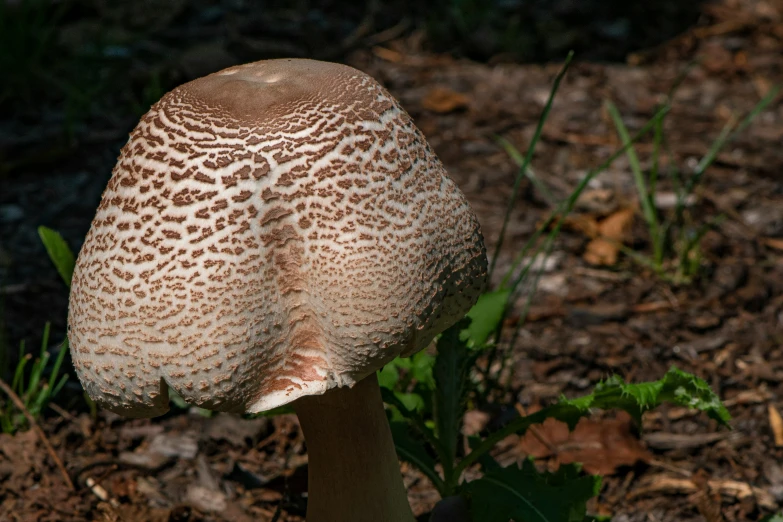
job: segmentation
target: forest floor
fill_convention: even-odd
[[[685,217],[697,223],[724,216],[703,238],[699,275],[688,285],[667,282],[612,248],[596,256],[593,231],[609,220],[621,221],[626,247],[645,253],[650,239],[638,210],[638,198],[627,159],[623,156],[589,184],[549,258],[524,327],[511,356],[509,390],[494,405],[468,414],[465,428],[473,433],[502,422],[521,409],[537,408],[560,396],[581,394],[612,372],[634,381],[659,379],[672,364],[706,379],[731,411],[733,431],[718,427],[704,416],[674,407],[647,413],[640,431],[624,416],[601,415],[570,436],[555,425],[542,426],[536,437],[510,437],[497,447],[496,458],[507,462],[533,455],[552,468],[559,462],[584,461],[586,470],[605,475],[601,493],[590,509],[617,522],[668,521],[755,521],[783,507],[783,226],[783,105],[779,98],[720,154],[689,202]],[[78,400],[78,383],[72,378],[69,397],[42,419],[40,424],[76,486],[71,491],[33,430],[0,436],[0,520],[120,520],[124,521],[225,520],[303,520],[307,462],[304,441],[294,416],[246,420],[224,414],[208,417],[180,408],[154,420],[127,420],[101,410],[93,417]],[[729,119],[747,113],[776,84],[783,82],[783,2],[757,1],[716,3],[705,9],[705,22],[656,48],[630,55],[627,64],[575,63],[560,88],[532,162],[535,173],[558,199],[566,197],[589,169],[601,163],[621,144],[604,103],[614,101],[632,133],[650,119],[670,88],[681,78],[664,131],[672,152],[662,161],[687,173],[707,151]],[[560,65],[482,64],[424,51],[415,34],[351,51],[345,61],[379,79],[411,114],[477,212],[489,250],[493,253],[517,168],[495,138],[501,135],[524,152]],[[33,337],[47,318],[62,335],[67,294],[36,242],[35,227],[41,223],[62,230],[75,247],[86,231],[126,127],[118,133],[91,136],[84,154],[29,177],[15,172],[13,184],[5,177],[0,195],[1,259],[24,265],[3,288],[5,323],[11,341]],[[501,274],[551,209],[547,200],[525,181],[516,202],[496,273]],[[438,496],[424,477],[403,464],[411,503],[417,515],[428,513]],[[664,178],[655,191],[661,216],[671,212],[673,186]],[[644,167],[650,166],[651,141],[647,136],[637,148]]]

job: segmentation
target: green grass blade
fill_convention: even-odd
[[[63,374],[60,379],[52,390],[51,393],[51,397],[55,397],[61,390],[68,380],[69,376],[68,374]]]
[[[655,265],[659,267],[663,265],[666,246],[666,234],[662,228],[666,227],[657,220],[657,210],[655,207],[655,198],[659,176],[661,147],[663,142],[663,125],[664,119],[661,117],[656,119],[656,123],[653,132],[653,141],[652,164],[648,179],[649,194],[651,195],[653,204],[653,212],[656,217],[656,233],[653,239],[653,260]]]
[[[40,356],[43,358],[44,355],[48,353],[47,349],[48,347],[51,327],[51,323],[47,321],[45,324],[42,336],[40,351]]]
[[[37,393],[42,374],[49,357],[49,353],[44,353],[44,356],[35,360],[31,369],[30,380],[27,387],[21,396],[26,407],[30,405],[34,401],[34,397]]]
[[[509,220],[514,207],[521,183],[525,176],[525,172],[531,161],[537,143],[540,138],[544,125],[547,119],[553,103],[555,95],[564,76],[575,54],[570,50],[561,69],[556,76],[546,104],[537,125],[535,132],[527,149],[523,165],[516,177],[512,191],[506,210],[499,237],[490,263],[489,272],[490,278],[494,270],[501,249],[503,244]]]
[[[11,388],[18,393],[20,389],[23,384],[24,368],[28,361],[30,360],[31,356],[25,354],[25,340],[20,341],[19,357],[19,361],[15,370],[14,376],[12,382]]]
[[[523,278],[518,276],[513,284],[507,286],[511,276],[518,268],[527,254],[527,249],[554,223],[558,231],[562,226],[562,221],[573,209],[579,197],[592,179],[605,170],[619,157],[625,153],[627,149],[641,137],[651,130],[655,124],[655,120],[669,111],[669,107],[665,106],[658,110],[651,120],[646,123],[631,139],[615,151],[602,163],[597,167],[591,170],[582,178],[568,198],[549,214],[544,223],[525,244],[522,251],[517,255],[504,279],[501,288],[508,287],[513,291]]]
[[[697,165],[693,173],[685,184],[684,197],[690,194],[694,188],[701,180],[706,169],[713,163],[720,151],[725,145],[733,134],[732,129],[734,129],[737,122],[735,118],[731,117],[723,127],[718,137],[713,142],[707,153]]]
[[[75,263],[75,258],[73,253],[67,244],[59,233],[41,225],[38,229],[39,236],[45,247],[50,258],[54,264],[59,274],[67,286],[70,287]]]
[[[548,188],[535,174],[529,166],[525,167],[525,158],[513,144],[502,136],[499,136],[495,138],[515,163],[520,170],[531,182],[553,208],[557,204],[557,200]]]
[[[735,139],[737,135],[745,130],[755,119],[777,96],[781,89],[781,85],[775,85],[767,94],[764,98],[757,103],[754,107],[738,125],[734,126],[735,122],[733,118],[728,122],[717,139],[713,143],[708,152],[699,163],[694,170],[694,172],[687,185],[687,192],[690,193],[700,180],[706,170],[715,160],[718,154],[725,144]]]
[[[47,321],[44,328],[40,350],[40,356],[35,360],[31,369],[30,380],[28,385],[21,396],[24,402],[26,407],[34,405],[37,399],[36,396],[39,392],[39,384],[45,368],[50,356],[47,349],[49,340],[51,324]]]
[[[626,154],[634,179],[642,211],[649,230],[654,251],[654,259],[660,259],[663,257],[658,253],[662,248],[659,237],[659,224],[652,194],[648,189],[639,159],[633,146],[629,146],[626,150]],[[617,108],[611,101],[607,101],[606,106],[615,126],[617,132],[623,144],[632,142],[628,131]],[[659,118],[653,118],[653,128],[657,128]]]
[[[50,389],[53,388],[56,379],[59,372],[66,353],[68,350],[68,339],[66,338],[62,343],[60,348],[56,359],[51,372],[48,384],[49,384]]]

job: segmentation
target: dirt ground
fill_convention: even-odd
[[[783,143],[783,103],[779,99],[721,153],[689,207],[689,215],[705,220],[722,214],[724,220],[704,237],[701,275],[690,285],[669,285],[622,255],[611,267],[588,262],[590,236],[578,225],[567,227],[557,241],[521,335],[511,356],[510,393],[466,417],[466,431],[478,432],[558,397],[580,395],[601,378],[616,372],[628,380],[657,380],[672,364],[707,379],[733,414],[732,430],[718,427],[704,416],[672,407],[647,414],[640,431],[624,416],[600,415],[569,436],[556,425],[543,425],[534,437],[509,437],[497,449],[497,459],[508,463],[534,454],[550,467],[575,460],[606,476],[601,493],[590,509],[617,522],[668,521],[756,521],[783,508]],[[226,415],[208,417],[179,408],[155,420],[127,420],[101,410],[93,418],[78,399],[78,383],[73,382],[61,403],[40,422],[75,486],[70,489],[34,431],[0,436],[0,521],[55,520],[190,521],[303,520],[307,457],[295,416],[246,420]],[[662,97],[690,65],[674,98],[666,129],[674,163],[685,171],[692,169],[730,118],[747,113],[776,84],[783,83],[783,3],[779,0],[728,0],[705,7],[701,23],[662,45],[630,55],[626,64],[575,63],[563,82],[533,159],[533,170],[559,199],[569,194],[589,169],[601,163],[620,144],[603,102],[613,100],[632,133],[650,119]],[[502,135],[524,152],[560,65],[482,64],[425,51],[416,33],[353,50],[345,61],[382,81],[410,112],[476,210],[492,253],[517,169],[495,139]],[[75,245],[86,230],[102,186],[91,173],[111,165],[116,144],[96,141],[88,155],[40,178],[4,179],[0,203],[4,242],[0,256],[30,255],[30,270],[43,275],[4,286],[5,316],[12,342],[41,328],[26,318],[53,312],[55,331],[63,332],[67,292],[36,250],[34,232],[20,230],[34,220],[62,230]],[[636,195],[628,162],[623,156],[591,183],[575,211],[575,222],[597,223],[635,207]],[[523,183],[496,271],[500,275],[551,208],[534,188]],[[438,498],[423,476],[402,465],[414,513],[425,517]],[[626,243],[641,252],[649,248],[647,232],[637,215]],[[658,188],[658,203],[665,214],[673,189],[666,180]],[[649,139],[639,146],[642,163],[649,166]],[[15,206],[27,213],[14,221]]]

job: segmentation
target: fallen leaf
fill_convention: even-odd
[[[616,264],[620,247],[624,240],[626,240],[632,224],[634,216],[634,210],[630,208],[623,208],[607,217],[598,224],[598,237],[589,242],[583,256],[584,260],[590,264],[597,265],[610,266]]]
[[[632,431],[632,421],[630,415],[620,411],[614,419],[581,419],[573,432],[569,432],[568,427],[565,423],[551,418],[527,431],[519,441],[520,449],[529,455],[539,458],[554,457],[556,464],[582,463],[586,472],[593,474],[612,475],[622,466],[633,466],[637,461],[648,462],[653,458]]]
[[[566,216],[564,220],[563,225],[565,228],[579,232],[590,238],[596,238],[599,234],[599,224],[595,217],[580,215],[575,215],[571,216]]]
[[[783,419],[777,409],[772,404],[768,404],[768,411],[769,420],[773,433],[776,447],[779,447],[783,446]]]
[[[626,239],[631,226],[634,215],[634,210],[630,208],[625,208],[617,211],[610,215],[600,222],[599,227],[599,232],[603,237],[614,240],[619,241]]]
[[[465,108],[469,106],[469,99],[464,95],[445,87],[437,86],[430,89],[422,99],[422,107],[427,110],[438,113],[446,113]]]

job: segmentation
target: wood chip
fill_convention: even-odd
[[[383,60],[394,63],[401,63],[404,59],[403,55],[396,51],[384,47],[378,46],[372,47],[372,53],[377,57]]]
[[[783,251],[783,239],[775,238],[763,238],[762,240],[764,244],[773,249]]]
[[[426,93],[421,102],[423,108],[430,111],[438,113],[447,113],[462,109],[467,108],[469,104],[469,99],[463,94],[457,92],[445,87],[439,86],[435,86]]]
[[[628,498],[633,499],[640,497],[667,494],[692,494],[700,490],[691,478],[680,478],[663,475],[656,475],[629,493]],[[774,497],[766,491],[752,486],[746,483],[732,480],[715,479],[707,482],[710,491],[717,491],[723,496],[738,500],[749,498],[754,498],[757,504],[764,509],[771,510],[777,507]]]
[[[652,432],[644,435],[643,439],[650,448],[661,450],[682,449],[689,449],[696,448],[712,444],[725,439],[729,437],[730,433],[708,433],[686,434],[659,432]]]
[[[781,415],[774,405],[768,404],[768,411],[769,420],[773,433],[776,448],[783,446],[783,419]]]

